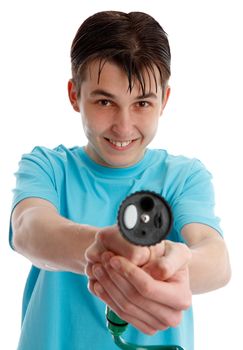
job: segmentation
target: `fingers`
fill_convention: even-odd
[[[133,316],[126,314],[121,310],[109,295],[104,289],[98,282],[95,282],[94,286],[94,290],[95,294],[109,306],[120,318],[131,324],[142,332],[149,335],[152,335],[156,333],[157,329],[152,327],[148,324],[143,321],[138,319]]]
[[[169,241],[163,241],[162,243],[150,248],[151,250],[151,258],[149,262],[144,266],[144,270],[150,274],[156,279],[165,281],[172,277],[176,273],[180,270],[187,266],[191,258],[191,252],[189,248],[184,244],[180,243],[176,243]]]
[[[165,305],[170,308],[180,311],[188,308],[191,304],[191,293],[189,283],[189,274],[187,268],[178,272],[175,276],[169,280],[165,281],[160,281],[156,280],[146,272],[142,269],[133,264],[131,264],[128,260],[121,257],[115,256],[110,261],[111,266],[122,276],[128,281],[130,282],[140,295],[141,295],[146,299],[151,300],[161,305]]]
[[[135,304],[129,302],[127,298],[123,293],[117,286],[117,281],[121,284],[126,285],[125,289],[129,289],[129,283],[125,280],[122,281],[122,278],[114,271],[113,276],[116,278],[111,279],[109,275],[105,269],[100,264],[96,264],[93,268],[93,273],[97,280],[90,282],[90,289],[93,293],[101,298],[114,311],[124,320],[132,324],[143,332],[147,334],[154,334],[158,330],[163,330],[168,327],[155,317],[139,307]],[[134,288],[131,285],[130,288]]]
[[[172,309],[168,307],[163,303],[159,303],[159,304],[155,301],[143,296],[140,290],[138,290],[134,287],[129,278],[127,279],[120,274],[115,271],[108,263],[106,266],[106,271],[110,278],[116,286],[126,298],[125,303],[125,307],[130,304],[135,305],[141,310],[146,311],[146,314],[156,319],[154,326],[156,325],[157,329],[163,330],[167,328],[168,326],[172,327],[176,326],[180,322],[182,314],[176,310]]]
[[[118,255],[124,256],[125,257],[135,264],[141,266],[148,262],[150,255],[150,251],[148,247],[144,247],[138,246],[133,245],[123,238],[118,229],[117,225],[107,227],[99,231],[96,235],[95,241],[86,252],[86,258],[88,262],[96,262],[100,261],[101,254],[105,251],[111,251]]]
[[[164,330],[169,327],[174,327],[178,325],[182,316],[181,310],[177,310],[167,306],[163,302],[159,303],[151,299],[151,295],[145,297],[139,289],[141,289],[144,294],[143,283],[140,279],[141,275],[135,283],[136,287],[135,289],[134,283],[130,281],[130,277],[137,274],[137,269],[140,270],[142,269],[137,267],[131,275],[117,272],[108,262],[112,254],[108,253],[103,253],[103,265],[99,264],[95,264],[93,267],[93,274],[96,279],[90,281],[89,286],[90,291],[99,297],[107,304],[124,320],[132,324],[143,332],[151,335],[156,330]],[[117,260],[113,258],[109,261],[114,263]],[[142,273],[147,275],[143,270]]]
[[[174,327],[178,325],[182,316],[182,311],[191,306],[191,292],[189,282],[188,264],[190,260],[190,250],[183,244],[174,243],[169,241],[165,241],[149,249],[146,247],[135,247],[129,243],[124,241],[116,227],[112,227],[101,231],[97,234],[96,241],[87,253],[88,261],[86,268],[86,273],[89,278],[89,290],[101,299],[115,312],[123,319],[130,323],[143,332],[147,334],[154,334],[156,330],[163,330],[169,327]],[[134,262],[147,261],[143,266],[137,266]],[[128,257],[135,256],[134,260],[130,261]],[[138,255],[133,253],[138,248]],[[119,257],[121,251],[124,256]]]
[[[135,246],[131,244],[123,238],[118,229],[117,225],[107,227],[99,231],[95,236],[95,240],[85,252],[85,261],[86,259],[85,272],[90,279],[94,279],[92,268],[93,264],[101,262],[101,257],[103,253],[107,251],[111,251],[117,254],[125,257],[135,264],[141,266],[148,262],[150,257],[150,251],[148,247]]]

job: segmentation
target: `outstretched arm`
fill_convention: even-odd
[[[20,202],[14,210],[12,216],[13,244],[15,250],[26,257],[37,267],[53,271],[68,271],[81,274],[84,273],[85,257],[85,252],[87,248],[94,240],[98,228],[85,225],[81,225],[73,222],[59,215],[55,207],[49,202],[45,200],[37,198],[29,198]]]
[[[231,275],[231,271],[227,247],[224,240],[217,231],[210,227],[209,226],[197,223],[190,223],[192,224],[185,225],[181,232],[192,253],[192,257],[189,264],[190,278],[190,285],[193,294],[198,294],[208,292],[224,286],[230,279]]]

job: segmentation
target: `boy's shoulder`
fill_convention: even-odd
[[[169,167],[170,168],[181,168],[188,167],[199,168],[203,168],[204,166],[202,162],[198,159],[194,157],[190,157],[185,155],[179,154],[174,154],[170,153],[166,150],[162,149],[150,149],[151,154],[154,158],[155,159],[160,162],[165,166]]]
[[[75,153],[79,148],[80,147],[76,146],[69,148],[65,146],[62,144],[61,144],[53,148],[51,148],[46,146],[38,145],[34,147],[30,153],[33,154],[42,154],[43,156],[62,157],[70,153]]]
[[[69,158],[75,157],[79,153],[80,147],[77,146],[70,148],[65,147],[63,144],[61,144],[54,148],[50,148],[45,146],[39,146],[41,145],[36,146],[28,153],[23,154],[22,158],[26,159],[27,158],[31,158],[32,160],[36,160],[36,162],[40,161],[49,162],[64,162]]]

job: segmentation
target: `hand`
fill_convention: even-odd
[[[86,262],[86,274],[91,278],[93,278],[92,268],[95,263],[101,262],[101,257],[104,252],[110,251],[117,255],[122,256],[128,259],[128,260],[136,265],[141,266],[148,262],[151,254],[149,247],[143,247],[134,245],[125,240],[119,231],[118,226],[114,224],[114,226],[107,227],[102,229],[96,234],[95,239],[92,245],[87,249],[85,254]]]
[[[99,297],[115,312],[124,320],[130,323],[143,332],[149,334],[153,334],[158,330],[164,330],[169,327],[174,327],[178,325],[182,317],[182,311],[188,308],[191,304],[191,294],[189,280],[188,264],[191,255],[189,249],[183,244],[166,241],[159,244],[151,248],[151,256],[149,261],[143,266],[138,266],[127,259],[116,255],[112,252],[106,251],[101,255],[101,261],[92,266],[92,272],[94,277],[90,282],[90,291]]]
[[[172,242],[172,241],[165,240],[160,243],[154,246],[150,246],[150,258],[147,264],[143,265],[143,269],[153,277],[158,280],[165,281],[172,277],[175,273],[186,265],[187,266],[190,261],[192,255],[191,251],[185,244]]]

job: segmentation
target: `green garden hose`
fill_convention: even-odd
[[[129,324],[119,318],[112,310],[107,307],[106,312],[107,323],[107,327],[110,332],[115,343],[120,349],[127,350],[183,350],[183,348],[179,346],[175,345],[152,345],[148,346],[131,344],[132,343],[126,342],[121,336],[122,334],[126,329],[128,325]]]

